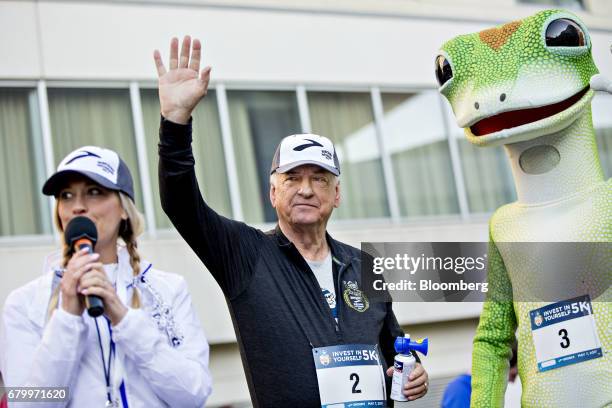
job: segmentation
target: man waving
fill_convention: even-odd
[[[191,146],[191,112],[206,94],[210,76],[210,67],[200,70],[201,46],[199,41],[184,37],[179,55],[177,38],[171,41],[169,70],[164,67],[159,51],[154,56],[159,76],[159,92],[161,108],[159,179],[162,207],[176,228],[202,261],[218,283],[227,299],[237,335],[253,403],[262,407],[317,407],[333,403],[377,401],[377,406],[386,405],[388,396],[382,374],[392,363],[394,338],[403,334],[392,311],[391,303],[369,302],[362,290],[360,250],[332,239],[325,229],[333,210],[340,205],[340,167],[334,146],[328,138],[312,134],[292,135],[284,138],[277,148],[270,170],[270,200],[278,216],[277,229],[266,233],[242,223],[220,216],[203,201],[197,183]],[[427,372],[418,364],[404,391],[412,400],[427,393]]]

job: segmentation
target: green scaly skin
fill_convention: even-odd
[[[589,79],[598,72],[592,59],[590,39],[583,23],[574,15],[562,10],[547,10],[505,27],[507,35],[492,31],[459,36],[442,45],[441,53],[451,64],[453,75],[439,90],[449,100],[460,127],[464,128],[468,141],[479,146],[504,145],[512,168],[518,200],[498,209],[490,220],[489,289],[474,341],[472,369],[472,407],[503,407],[511,343],[517,338],[519,373],[523,387],[522,407],[591,407],[612,406],[612,360],[609,355],[612,342],[611,280],[612,256],[606,250],[596,262],[591,259],[579,259],[592,274],[589,287],[579,272],[567,282],[574,292],[591,296],[597,331],[604,356],[544,372],[538,372],[529,315],[529,311],[551,303],[536,300],[538,291],[554,286],[556,275],[543,272],[537,262],[513,250],[512,242],[612,242],[612,181],[605,181],[599,161],[591,115],[591,100],[594,94],[589,88]],[[555,104],[581,92],[585,93],[559,112],[535,121],[476,136],[472,127],[481,120],[501,113]],[[546,47],[544,33],[549,23],[558,18],[568,18],[579,24],[587,37],[585,47]],[[573,297],[560,295],[558,301]]]

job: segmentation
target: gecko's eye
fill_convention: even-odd
[[[576,47],[585,46],[586,44],[585,34],[582,28],[575,22],[566,18],[561,18],[552,21],[547,27],[545,36],[546,40],[546,46],[551,47]]]
[[[442,55],[438,55],[435,61],[436,76],[440,87],[442,86],[453,77],[452,67],[446,57]]]

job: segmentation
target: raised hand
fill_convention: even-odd
[[[167,119],[173,122],[183,124],[188,123],[191,114],[198,102],[206,95],[210,78],[211,67],[207,66],[200,72],[201,44],[198,39],[194,39],[192,45],[191,36],[185,36],[181,44],[180,60],[178,53],[178,38],[172,38],[170,48],[169,71],[165,68],[159,50],[154,50],[154,58],[159,78],[158,83],[161,114]]]

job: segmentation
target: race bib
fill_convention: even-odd
[[[532,333],[536,354],[537,365],[540,372],[546,371],[592,359],[602,357],[602,351],[596,328],[595,319],[589,295],[579,297],[552,304],[530,311]]]
[[[313,353],[321,401],[321,407],[329,408],[382,407],[386,407],[386,390],[384,374],[377,345],[359,344],[333,346],[314,348]]]

